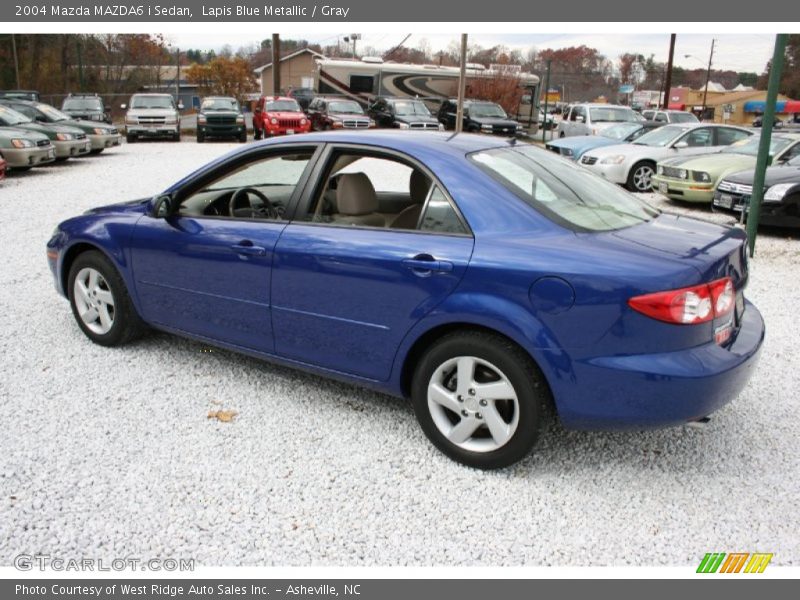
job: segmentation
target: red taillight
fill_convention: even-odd
[[[735,293],[731,278],[726,277],[707,284],[643,295],[629,299],[628,303],[631,308],[649,317],[666,322],[676,324],[699,324],[730,313],[735,303]]]

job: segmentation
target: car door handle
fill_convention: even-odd
[[[422,275],[426,275],[432,272],[453,272],[453,265],[451,262],[438,260],[426,255],[422,255],[412,258],[403,259],[402,264],[407,268],[411,269],[415,274]]]
[[[266,256],[266,248],[259,246],[254,245],[250,242],[243,241],[238,244],[234,244],[230,246],[233,251],[241,255],[262,256]]]

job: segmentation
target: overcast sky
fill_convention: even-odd
[[[678,34],[675,55],[675,65],[687,68],[698,68],[707,65],[712,38],[717,39],[713,63],[714,68],[761,73],[773,53],[774,35],[757,33],[753,34]],[[637,52],[647,56],[654,54],[656,60],[666,62],[670,35],[643,34],[629,35],[619,34],[599,35],[575,34],[500,34],[480,33],[470,35],[470,43],[475,43],[488,47],[500,44],[513,48],[527,49],[534,46],[540,49],[585,45],[596,48],[602,54],[613,60],[625,52]],[[257,35],[239,33],[235,35],[219,35],[181,33],[166,35],[172,44],[184,48],[213,49],[217,51],[227,44],[235,50],[240,47],[258,43],[272,33]],[[371,46],[386,50],[401,42],[406,33],[379,32],[374,34],[362,33],[363,38],[359,43],[360,47]],[[414,34],[405,44],[411,47],[425,38],[435,52],[446,48],[453,41],[458,39],[457,34]],[[304,34],[285,33],[285,37],[293,39],[303,38],[322,45],[336,44],[337,32],[333,31],[328,34]],[[338,33],[342,37],[348,33]]]

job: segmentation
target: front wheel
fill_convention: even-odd
[[[647,192],[651,191],[652,185],[652,177],[655,173],[655,164],[649,161],[641,161],[633,166],[629,173],[626,185],[629,190],[635,192]]]
[[[502,337],[478,332],[466,332],[447,335],[425,353],[416,368],[412,385],[412,401],[418,421],[426,435],[437,448],[451,458],[466,465],[483,469],[501,468],[513,464],[525,456],[535,444],[542,424],[549,393],[539,369],[521,349]]]
[[[88,251],[77,257],[70,269],[68,280],[68,294],[73,314],[81,330],[95,343],[106,346],[115,346],[122,345],[141,335],[145,328],[131,301],[122,278],[107,257],[98,251]]]

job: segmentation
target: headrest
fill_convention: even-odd
[[[414,203],[423,203],[425,200],[429,191],[431,182],[425,174],[418,170],[414,169],[411,174],[409,181],[409,189],[411,198]]]
[[[354,216],[369,214],[377,211],[378,207],[377,197],[372,183],[364,173],[349,173],[340,175],[338,179],[336,200],[339,214]]]

